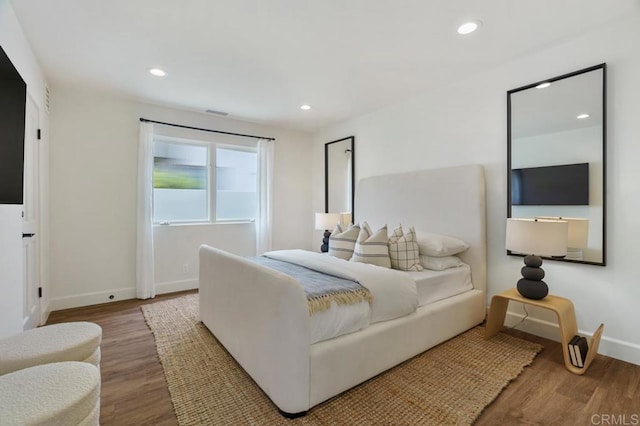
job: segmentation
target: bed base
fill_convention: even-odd
[[[473,290],[419,308],[415,313],[393,320],[376,323],[360,331],[310,345],[307,302],[302,286],[291,277],[240,257],[208,246],[201,246],[200,251],[200,314],[202,321],[274,403],[285,417],[298,417],[314,406],[422,352],[471,328],[484,320],[484,292]]]

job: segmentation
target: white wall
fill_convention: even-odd
[[[203,244],[208,244],[241,256],[255,256],[256,243],[255,238],[255,223],[235,223],[231,224],[158,226],[154,227],[155,265],[155,277],[158,293],[164,293],[184,290],[198,287],[198,247]]]
[[[21,217],[22,205],[0,205],[0,338],[22,331],[23,307],[23,269],[21,231],[22,221]]]
[[[41,252],[40,261],[39,281],[44,290],[40,308],[45,312],[49,297],[48,262],[48,185],[48,150],[46,146],[48,131],[48,118],[44,111],[44,97],[45,77],[39,64],[8,0],[0,0],[0,44],[26,83],[28,95],[34,100],[40,111],[40,127],[43,131],[40,152],[40,173],[41,183],[40,196],[41,222],[39,227]],[[20,218],[21,207],[4,205],[0,205],[0,219],[2,223],[0,235],[0,256],[3,260],[0,270],[0,337],[22,330],[23,283],[22,272],[22,244],[19,237],[16,241],[16,235],[22,235],[22,222]],[[16,317],[19,309],[19,319]]]
[[[601,322],[606,323],[600,352],[640,364],[640,335],[637,330],[640,314],[637,305],[640,298],[637,269],[640,199],[640,145],[638,141],[640,134],[640,105],[637,98],[640,91],[640,19],[637,15],[590,34],[524,57],[468,79],[422,93],[412,99],[333,126],[317,134],[314,149],[314,211],[321,211],[323,204],[323,144],[328,141],[355,134],[356,179],[373,175],[419,169],[474,163],[484,164],[487,179],[488,297],[514,286],[520,274],[521,258],[506,256],[504,246],[506,207],[506,90],[604,62],[608,64],[607,74],[608,118],[607,222],[608,266],[602,267],[548,261],[544,264],[551,293],[570,298],[575,304],[579,328],[583,334],[591,334]],[[550,326],[556,320],[543,311],[533,309],[533,316],[549,323],[527,320],[523,328],[558,339],[558,330]],[[319,241],[319,235],[313,235],[312,242]]]
[[[45,77],[36,57],[8,0],[0,0],[0,44],[7,54],[25,82],[27,83],[28,91],[38,106],[42,111],[44,104],[44,97]]]
[[[273,225],[273,248],[309,247],[313,225],[309,163],[311,155],[311,138],[308,134],[196,113],[171,109],[113,97],[105,94],[64,87],[53,87],[51,126],[51,278],[53,295],[51,310],[61,309],[135,297],[136,197],[137,148],[140,117],[198,127],[265,136],[275,137]],[[203,243],[214,245],[241,255],[254,255],[253,224],[218,225],[174,226],[157,227],[154,234],[156,238],[156,283],[160,292],[197,287],[197,248]]]

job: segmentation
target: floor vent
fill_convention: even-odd
[[[218,115],[223,116],[228,116],[229,114],[229,113],[221,111],[211,110],[212,109],[207,109],[206,112],[209,113]]]

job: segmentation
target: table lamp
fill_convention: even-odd
[[[524,259],[525,266],[521,269],[522,277],[517,284],[517,290],[523,297],[531,299],[543,299],[548,293],[548,285],[542,280],[545,275],[544,270],[540,267],[543,262],[541,256],[561,256],[566,254],[568,237],[568,222],[563,220],[532,219],[518,218],[508,218],[506,225],[506,239],[505,243],[506,249],[526,255]]]
[[[315,230],[324,230],[323,239],[323,243],[321,246],[321,252],[328,252],[329,238],[333,229],[335,225],[341,222],[341,217],[340,213],[315,213]]]

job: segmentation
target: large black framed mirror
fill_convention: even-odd
[[[561,258],[547,258],[552,260],[606,266],[606,64],[603,63],[567,74],[539,81],[507,92],[507,116],[508,144],[507,148],[508,196],[508,218],[561,218],[569,222],[569,241],[566,256]],[[519,254],[506,251],[512,255]]]
[[[353,217],[354,209],[354,180],[355,176],[354,163],[354,148],[355,136],[350,136],[345,138],[332,141],[325,144],[325,212],[330,213],[340,213],[351,212],[351,217]]]

